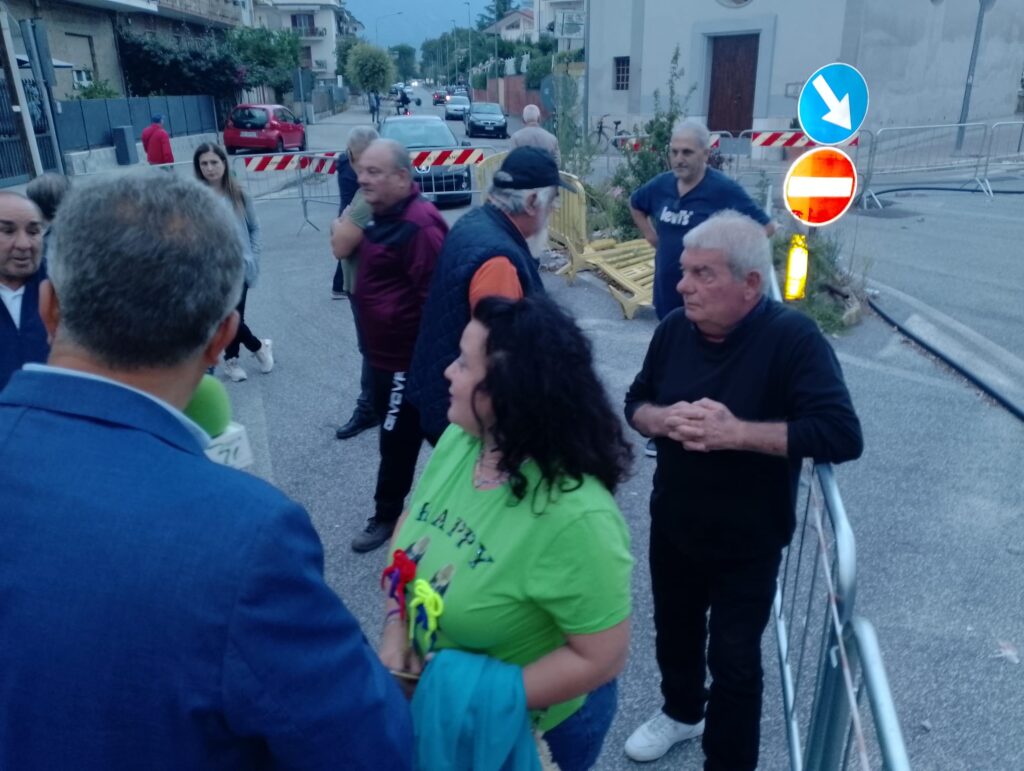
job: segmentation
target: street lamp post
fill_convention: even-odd
[[[394,16],[402,15],[404,11],[398,11],[391,13],[387,14],[377,17],[375,24],[375,45],[379,46],[379,24],[380,20]]]
[[[469,0],[465,0],[464,4],[467,6],[467,37],[468,59],[468,74],[467,78],[469,82],[467,85],[469,89],[473,89],[472,82],[472,41],[471,37],[472,31],[471,12],[471,8]]]
[[[455,80],[458,81],[459,70],[458,67],[457,40],[456,31],[456,22],[454,19],[450,19],[452,26],[452,48],[455,55],[455,63],[454,72]]]

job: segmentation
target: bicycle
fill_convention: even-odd
[[[624,140],[630,137],[629,133],[619,128],[622,121],[618,120],[612,121],[614,127],[610,135],[605,126],[604,119],[610,117],[610,114],[605,114],[598,118],[595,129],[590,135],[591,142],[597,145],[601,150],[606,152],[610,146],[621,151]]]

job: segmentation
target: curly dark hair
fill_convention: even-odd
[[[518,467],[531,457],[538,464],[549,491],[568,491],[580,487],[585,473],[594,476],[612,492],[628,475],[633,459],[631,446],[624,436],[623,427],[595,371],[591,343],[569,314],[542,294],[515,301],[497,297],[484,298],[477,304],[472,317],[489,330],[486,344],[487,374],[477,388],[490,396],[496,420],[491,432],[501,456],[500,469],[509,475],[511,491],[521,501],[527,493],[527,480]]]

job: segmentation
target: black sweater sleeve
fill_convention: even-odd
[[[640,371],[629,388],[625,398],[625,416],[628,423],[633,427],[633,417],[638,408],[647,403],[654,403],[655,397],[655,384],[659,358],[663,349],[666,324],[664,322],[657,327],[653,336]]]
[[[809,319],[791,349],[788,365],[787,414],[788,455],[793,458],[812,457],[815,461],[838,463],[858,458],[863,450],[863,441],[859,419],[856,414],[835,351]]]

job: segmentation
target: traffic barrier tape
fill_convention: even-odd
[[[243,163],[246,170],[252,172],[304,170],[311,169],[314,173],[335,174],[337,169],[336,157],[338,153],[327,152],[312,156],[297,154],[250,156],[244,158]],[[439,150],[410,152],[410,159],[414,168],[421,168],[425,166],[455,166],[478,165],[484,160],[483,149],[468,148],[459,150]]]
[[[802,131],[754,131],[751,135],[751,142],[753,146],[766,147],[808,147],[819,146]],[[853,147],[859,145],[859,137],[855,136],[848,144]]]
[[[484,156],[482,149],[467,148],[459,150],[441,150],[410,152],[410,158],[414,167],[419,168],[426,166],[451,166],[474,165],[480,164],[483,160]]]

